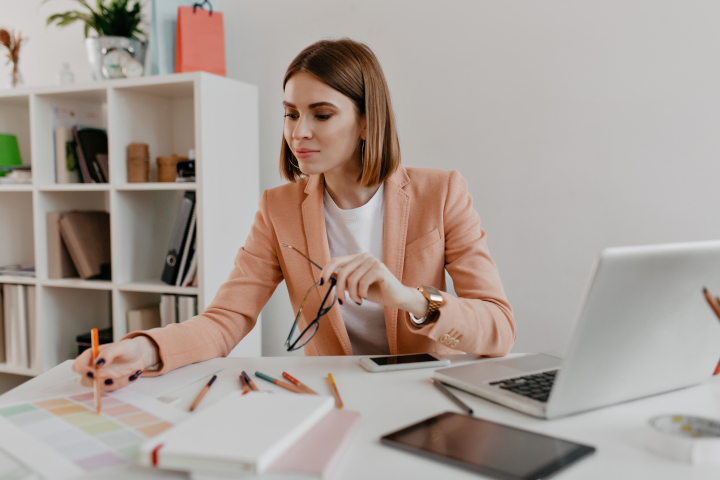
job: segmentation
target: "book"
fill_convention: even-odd
[[[160,309],[161,327],[164,327],[168,325],[173,323],[177,323],[177,303],[175,295],[169,294],[162,294],[161,297]]]
[[[25,290],[23,285],[3,284],[3,289],[4,311],[6,364],[18,367],[28,367],[28,346],[27,323]]]
[[[140,309],[128,311],[127,314],[127,332],[142,331],[148,330],[162,326],[161,323],[160,309],[159,305],[152,306]]]
[[[66,245],[75,266],[81,278],[86,279],[100,276],[103,270],[107,270],[111,262],[110,251],[110,221],[108,212],[94,211],[84,211],[80,212],[66,212],[59,221],[62,238]]]
[[[189,266],[189,257],[192,245],[194,244],[196,225],[196,209],[193,209],[189,227],[186,233],[186,237],[184,241],[184,245],[177,276],[175,283],[176,286],[181,286],[186,272],[186,267]]]
[[[109,182],[109,171],[108,154],[97,153],[96,156],[97,163],[100,169],[100,173],[101,173],[106,184]]]
[[[196,252],[197,248],[197,240],[198,239],[194,238],[193,246],[190,253],[191,259],[190,263],[181,285],[183,287],[191,285],[196,276],[197,270],[197,256]]]
[[[197,296],[180,295],[176,295],[177,307],[177,322],[181,323],[190,319],[197,315]]]
[[[92,128],[79,128],[75,125],[72,130],[75,141],[77,155],[84,183],[107,183],[107,178],[104,177],[97,158],[97,154],[108,154],[108,145],[107,134],[104,129]]]
[[[35,277],[35,266],[25,266],[18,264],[13,265],[0,266],[0,275],[6,275],[28,277]]]
[[[324,480],[331,478],[332,474],[360,424],[360,413],[347,410],[333,409],[317,424],[266,470],[264,477],[270,480],[276,473],[283,478],[287,478],[284,474],[294,474],[291,478],[310,478]]]
[[[176,221],[168,250],[162,275],[161,280],[170,285],[175,285],[179,271],[182,254],[188,235],[187,235],[195,205],[195,192],[191,191],[186,191],[182,200]]]
[[[74,136],[71,128],[63,127],[55,128],[55,144],[56,166],[56,183],[60,184],[75,183],[80,183],[79,173],[77,169],[77,162],[76,153],[73,144]]]
[[[62,238],[60,231],[60,220],[64,212],[47,212],[47,219],[48,262],[48,278],[73,278],[79,276],[66,245]]]
[[[78,131],[77,126],[73,126],[71,130],[73,134],[73,138],[72,147],[76,154],[77,166],[81,183],[94,183],[92,178],[91,178],[89,169],[84,156],[80,147],[79,141],[77,133]]]
[[[142,465],[153,466],[153,457],[157,459],[157,468],[206,473],[262,473],[334,408],[334,398],[329,396],[283,394],[267,395],[253,391],[243,396],[241,392],[233,392],[212,406],[197,412],[188,420],[153,438],[141,446],[138,459]]]
[[[36,287],[32,285],[24,286],[26,301],[26,318],[28,347],[27,362],[28,368],[35,368],[40,366],[40,350],[35,347],[37,340],[38,329],[36,317]]]

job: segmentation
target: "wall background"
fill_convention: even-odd
[[[715,239],[720,238],[720,222],[714,219],[720,203],[720,49],[720,4],[712,1],[612,0],[523,2],[399,0],[319,0],[262,2],[219,0],[225,16],[228,76],[260,86],[261,189],[281,185],[277,164],[282,127],[282,78],[287,65],[304,47],[321,38],[347,36],[365,42],[376,52],[388,78],[398,122],[403,159],[405,165],[459,170],[467,180],[520,329],[514,351],[561,351],[567,341],[591,267],[599,251],[607,246]],[[47,15],[74,4],[68,0],[22,2],[0,0],[0,26],[19,28],[32,38],[24,51],[21,66],[27,84],[52,84],[64,60],[70,63],[77,82],[90,80],[80,26],[62,30],[43,26]],[[283,355],[282,344],[293,317],[285,289],[281,285],[263,312],[263,354]],[[4,83],[8,68],[0,65],[0,80]]]

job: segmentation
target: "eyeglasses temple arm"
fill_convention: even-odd
[[[296,248],[290,245],[289,245],[281,243],[279,244],[283,247],[290,248],[292,249],[301,255],[305,258],[312,264],[316,267],[321,270],[323,270],[323,268],[308,257],[302,252]]]

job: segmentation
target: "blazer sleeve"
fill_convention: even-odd
[[[408,325],[414,330],[446,345],[448,336],[459,341],[452,349],[486,356],[503,356],[510,352],[516,337],[516,328],[511,307],[505,295],[497,267],[490,255],[486,242],[486,234],[480,225],[480,217],[473,207],[467,183],[457,171],[453,171],[450,177],[444,211],[445,249],[445,267],[453,280],[457,297],[443,292],[444,302],[440,309],[440,315],[436,322],[421,329]]]
[[[234,267],[227,280],[219,289],[213,301],[203,313],[185,322],[126,335],[124,339],[144,335],[153,340],[158,347],[162,366],[156,371],[145,370],[144,376],[160,375],[183,366],[217,357],[226,356],[255,326],[259,313],[283,278],[275,247],[278,243],[268,215],[267,192],[263,192],[250,234],[235,258]]]

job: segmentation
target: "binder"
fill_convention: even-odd
[[[4,307],[4,303],[3,299],[4,289],[0,287],[0,363],[6,363],[5,346],[5,334]]]
[[[166,257],[164,269],[161,277],[162,281],[170,285],[175,285],[179,271],[182,253],[187,239],[187,235],[191,220],[195,207],[195,192],[191,191],[186,191],[183,197]]]
[[[197,297],[195,296],[178,295],[176,298],[177,304],[177,320],[179,324],[190,319],[197,315]]]
[[[80,129],[75,125],[72,130],[75,139],[78,161],[80,165],[83,182],[88,183],[107,183],[108,179],[104,176],[97,158],[97,154],[108,154],[108,140],[105,130],[94,128],[84,128]]]
[[[38,333],[36,317],[36,287],[31,285],[24,287],[26,295],[26,316],[27,339],[28,343],[27,350],[27,366],[30,368],[35,368],[39,367],[40,363],[39,349],[34,347],[37,345],[37,335]]]
[[[161,297],[160,309],[161,327],[164,327],[170,324],[177,323],[177,304],[175,295],[169,294],[162,294]]]
[[[27,322],[25,290],[23,285],[3,284],[3,297],[5,309],[5,338],[6,364],[18,367],[28,367],[28,345]]]
[[[183,252],[175,283],[176,286],[181,286],[185,277],[187,268],[190,262],[189,255],[194,252],[193,246],[195,237],[196,223],[196,209],[193,209],[191,220],[184,242]]]

